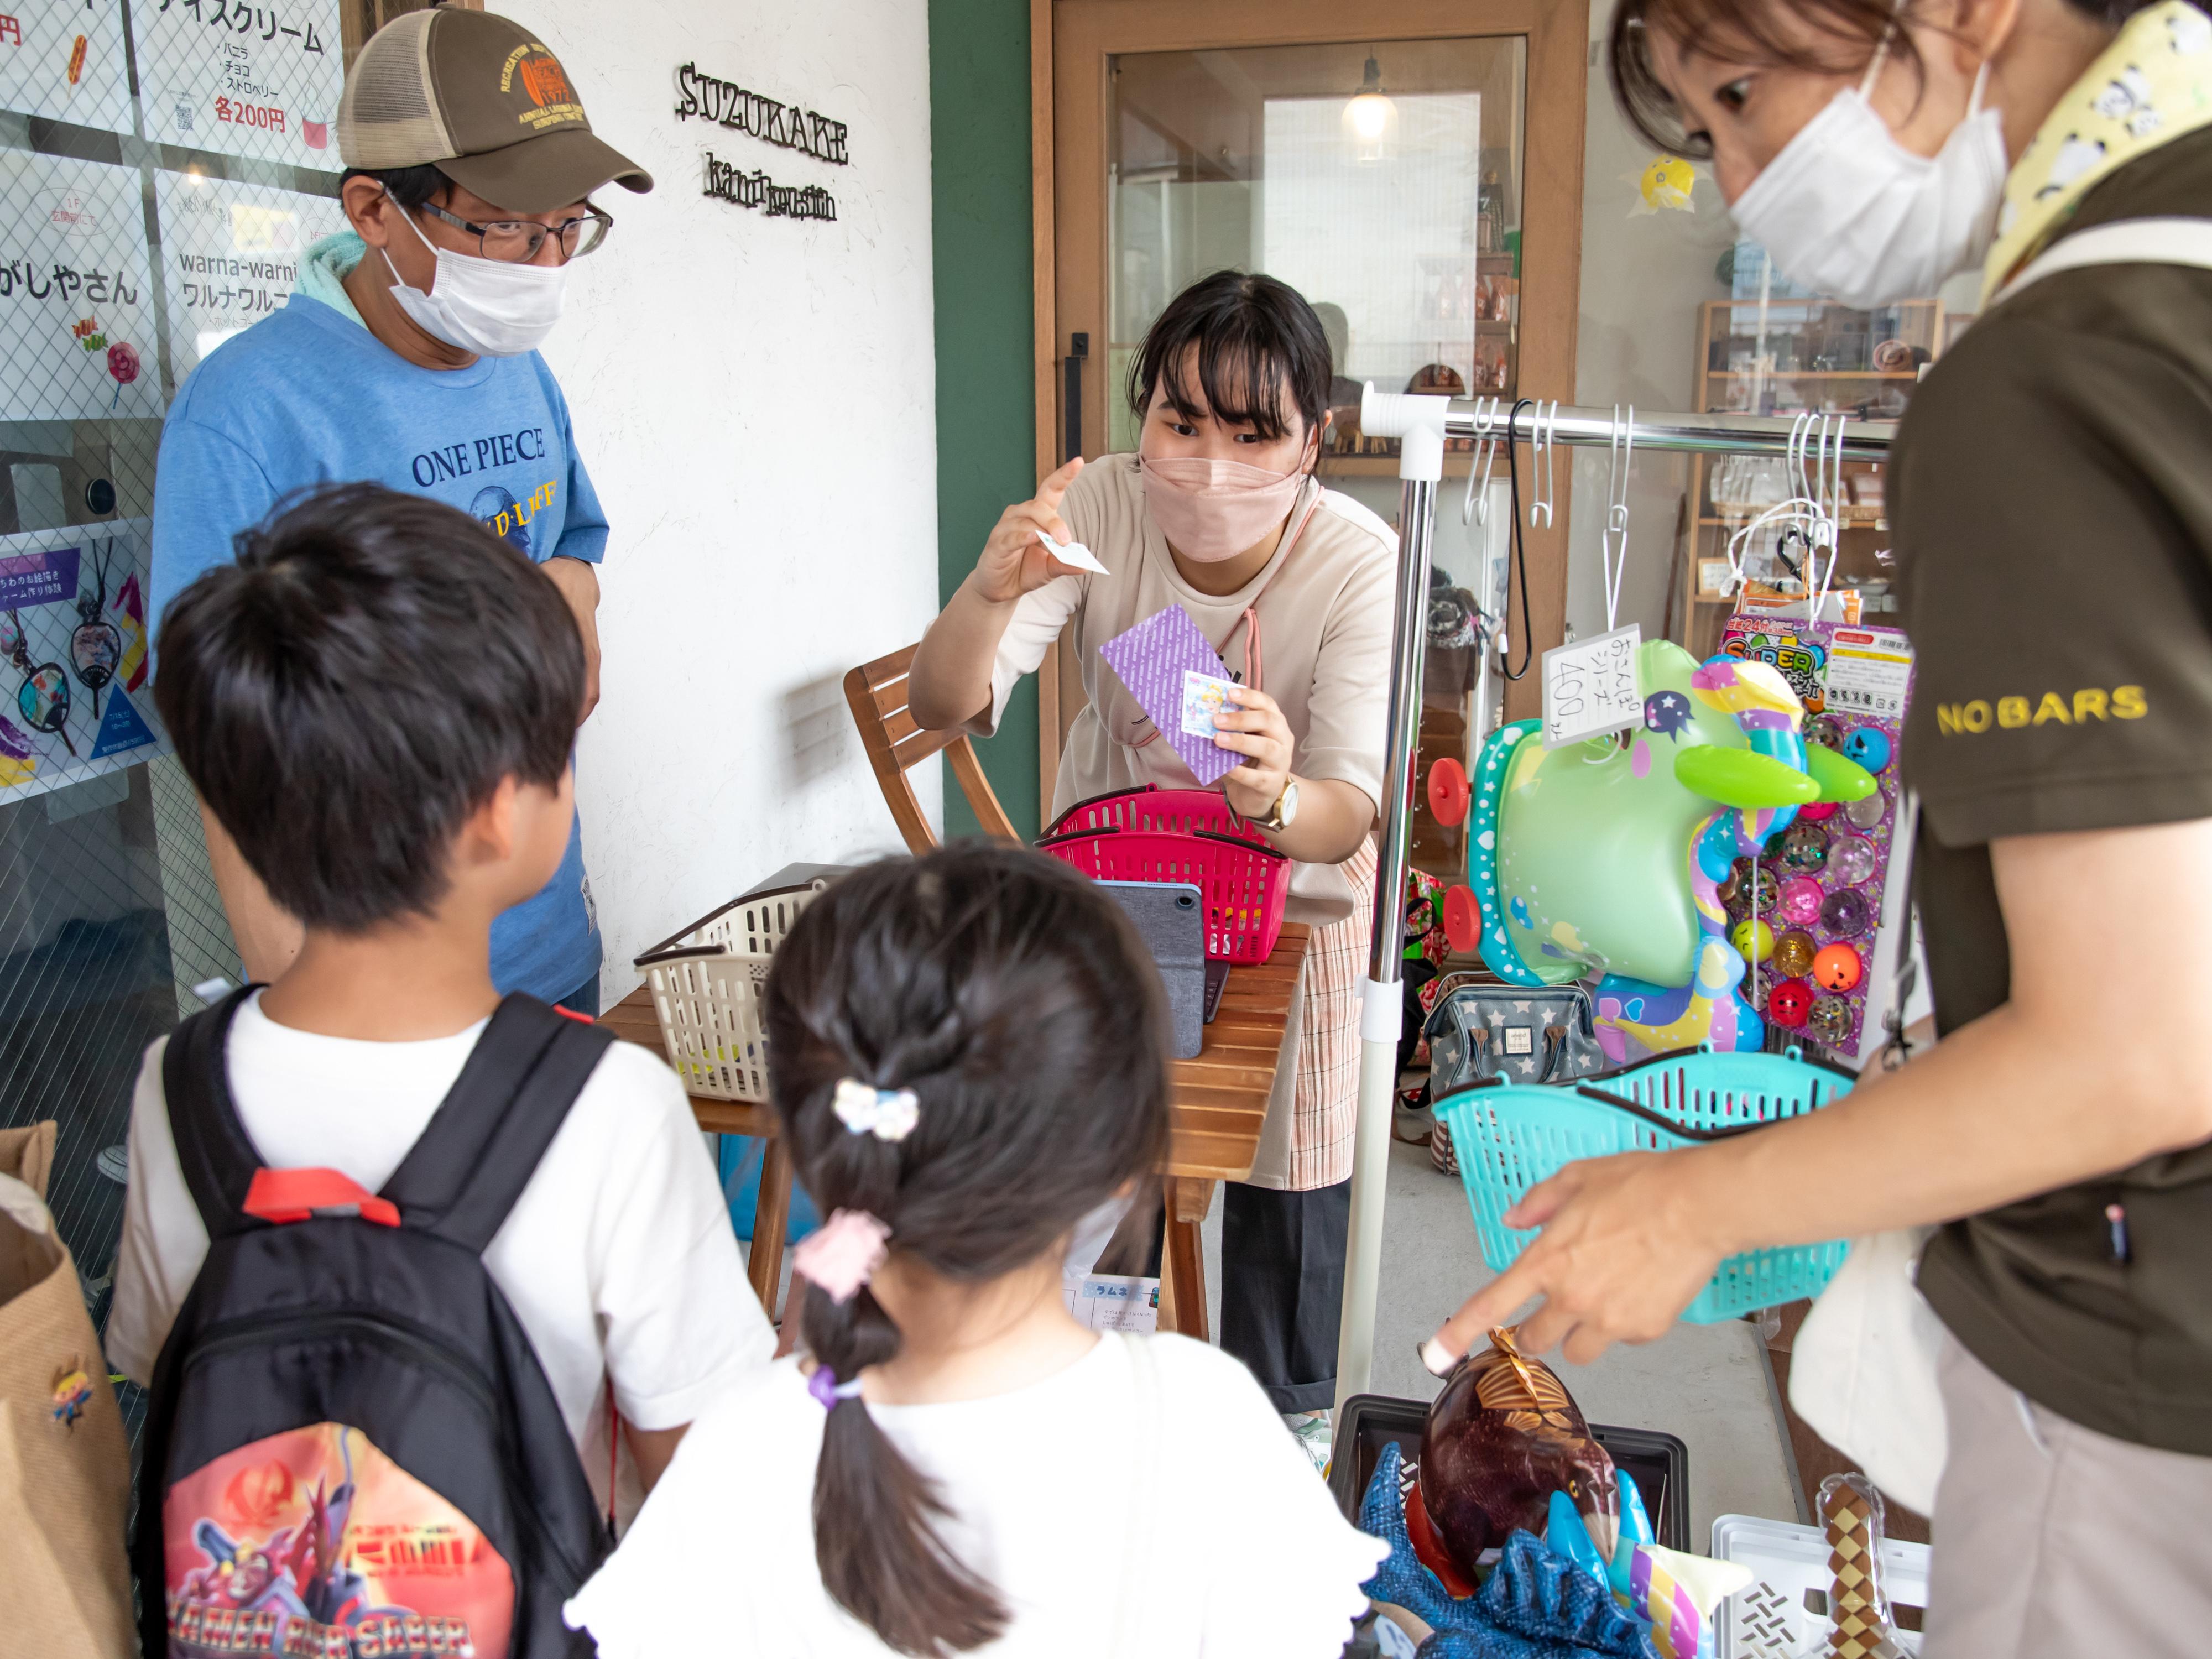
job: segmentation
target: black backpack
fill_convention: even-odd
[[[159,1356],[146,1419],[133,1564],[139,1582],[141,1641],[148,1659],[242,1653],[423,1659],[431,1655],[514,1659],[592,1654],[592,1643],[564,1626],[560,1611],[611,1546],[557,1401],[523,1328],[481,1260],[611,1037],[520,994],[501,1002],[447,1097],[380,1194],[368,1195],[334,1172],[263,1170],[228,1093],[223,1054],[232,1019],[250,988],[186,1021],[168,1040],[162,1079],[179,1164],[210,1238],[210,1251]]]

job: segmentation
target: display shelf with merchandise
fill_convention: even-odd
[[[1824,298],[1771,298],[1708,301],[1699,307],[1695,378],[1698,412],[1825,416],[1829,425],[1900,417],[1920,377],[1956,335],[1940,299],[1910,299],[1863,311]],[[1734,602],[1728,549],[1733,536],[1765,510],[1798,491],[1789,464],[1778,459],[1698,456],[1691,462],[1691,532],[1683,538],[1682,604],[1670,623],[1676,635],[1698,656],[1712,652]],[[1840,556],[1832,586],[1852,592],[1855,614],[1874,621],[1890,608],[1881,466],[1854,460],[1841,469],[1844,499],[1838,515]],[[1788,550],[1763,538],[1745,553],[1750,577],[1784,593],[1803,591]]]

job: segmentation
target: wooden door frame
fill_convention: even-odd
[[[1059,230],[1054,172],[1059,159],[1096,158],[1102,176],[1108,141],[1105,60],[1111,53],[1328,43],[1358,38],[1382,41],[1517,34],[1528,39],[1519,390],[1522,395],[1574,401],[1589,0],[1373,0],[1352,18],[1337,0],[1030,0],[1036,455],[1039,479],[1056,467],[1061,431]],[[1561,501],[1553,526],[1525,531],[1536,650],[1563,638],[1567,574],[1568,502]],[[1048,822],[1060,750],[1064,678],[1056,647],[1039,669],[1041,811]],[[1508,686],[1507,718],[1533,714],[1537,691],[1534,677]],[[1094,345],[1091,380],[1106,372],[1109,354]],[[1094,64],[1097,77],[1070,76],[1070,60]],[[1103,235],[1099,225],[1073,238],[1079,249]]]

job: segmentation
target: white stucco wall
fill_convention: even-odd
[[[845,707],[840,681],[846,669],[915,640],[936,608],[933,368],[927,15],[915,0],[823,0],[799,9],[728,6],[697,0],[494,0],[558,52],[599,134],[656,176],[653,193],[601,192],[617,225],[605,250],[574,267],[567,314],[545,350],[571,401],[577,438],[613,526],[602,578],[603,701],[580,734],[578,795],[607,957],[602,988],[610,1000],[635,985],[635,954],[793,860],[841,860],[900,845]],[[837,167],[702,121],[675,119],[677,67],[684,64],[848,123],[850,165]],[[774,218],[702,195],[704,151],[786,185],[827,186],[838,204],[836,223]],[[913,774],[933,821],[940,811],[939,767]]]

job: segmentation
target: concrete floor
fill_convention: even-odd
[[[1736,1512],[1789,1521],[1800,1518],[1784,1443],[1754,1327],[1741,1320],[1705,1326],[1678,1324],[1664,1339],[1641,1347],[1615,1347],[1589,1368],[1571,1366],[1549,1356],[1589,1419],[1608,1425],[1663,1430],[1681,1437],[1688,1449],[1692,1548],[1704,1549],[1715,1516]],[[1419,1364],[1415,1349],[1466,1297],[1489,1279],[1460,1182],[1433,1170],[1425,1147],[1394,1143],[1388,1194],[1372,1389],[1375,1393],[1426,1401],[1442,1386]],[[1219,1197],[1204,1230],[1211,1329],[1219,1330]]]

